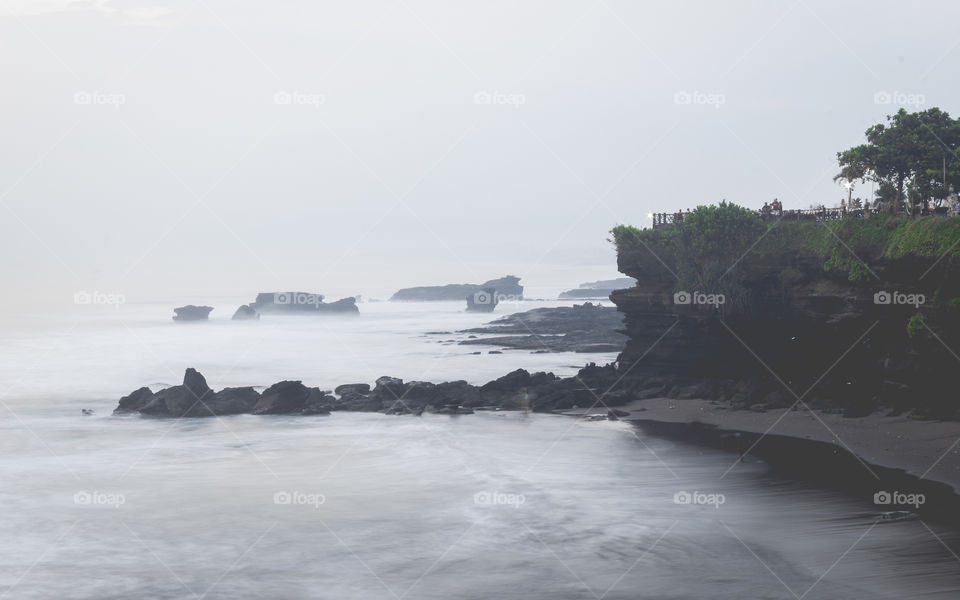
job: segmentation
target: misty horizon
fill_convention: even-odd
[[[620,3],[489,4],[453,8],[442,3],[386,2],[347,8],[298,3],[264,13],[255,3],[51,2],[5,2],[0,24],[4,46],[4,141],[0,143],[0,239],[5,254],[3,306],[15,308],[67,305],[78,289],[124,294],[131,301],[229,295],[288,289],[383,298],[400,287],[475,282],[514,273],[528,286],[560,289],[618,275],[608,231],[617,224],[649,226],[648,214],[728,200],[752,208],[779,197],[789,209],[837,203],[845,193],[834,181],[837,151],[861,141],[864,129],[900,107],[957,109],[951,73],[957,57],[947,21],[926,22],[922,35],[889,11],[817,2],[646,7]],[[930,1],[924,14],[949,5]]]

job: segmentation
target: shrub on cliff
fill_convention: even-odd
[[[755,212],[724,200],[719,205],[699,206],[672,227],[643,230],[621,225],[612,230],[613,240],[617,248],[621,271],[627,265],[651,271],[668,269],[677,280],[677,290],[696,291],[711,294],[723,294],[727,301],[721,307],[725,313],[740,312],[748,308],[750,299],[736,266],[767,229]]]
[[[749,296],[742,286],[742,274],[758,264],[782,270],[796,266],[799,261],[819,261],[824,271],[836,273],[852,282],[867,284],[883,278],[884,265],[894,260],[912,257],[923,259],[918,265],[939,266],[945,274],[953,273],[960,256],[960,219],[935,216],[912,218],[900,215],[873,215],[867,218],[850,218],[824,222],[778,220],[768,227],[751,210],[725,202],[715,206],[702,206],[687,215],[676,226],[643,230],[621,225],[612,230],[621,272],[648,279],[654,273],[663,280],[677,278],[676,289],[726,294],[728,302],[725,313],[748,308]],[[947,285],[948,298],[955,297],[954,285]],[[924,274],[925,266],[915,274],[918,279]]]

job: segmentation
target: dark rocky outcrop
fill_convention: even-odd
[[[481,284],[452,284],[441,286],[425,286],[406,288],[397,291],[389,300],[394,301],[462,301],[469,296],[485,289],[491,289],[496,290],[496,295],[500,297],[508,296],[512,299],[519,300],[523,298],[523,287],[519,283],[520,279],[514,276],[506,276],[498,279],[493,279]]]
[[[256,320],[260,319],[260,315],[257,310],[250,305],[241,305],[235,312],[232,317],[232,320]]]
[[[213,310],[213,307],[205,306],[187,305],[173,309],[176,315],[172,317],[174,321],[182,322],[189,321],[199,321],[208,320],[209,313]]]
[[[139,409],[140,414],[157,417],[185,417],[210,416],[217,413],[208,403],[213,399],[213,392],[208,386],[204,377],[193,368],[188,368],[185,373],[183,384],[166,388],[154,394],[150,400]]]
[[[302,412],[312,391],[299,381],[284,381],[275,384],[264,390],[258,401],[250,411],[254,414],[290,414]]]
[[[336,398],[316,388],[312,388],[307,398],[301,411],[302,415],[329,415],[334,408],[336,403]]]
[[[483,327],[469,329],[458,333],[483,334],[487,335],[458,342],[465,345],[489,345],[517,349],[557,352],[620,352],[625,345],[626,337],[623,333],[623,314],[613,307],[604,307],[587,302],[573,307],[539,308],[506,316],[494,321]]]
[[[336,396],[316,388],[309,388],[299,381],[281,381],[259,393],[251,387],[226,388],[214,393],[207,385],[203,376],[193,369],[187,369],[183,383],[154,393],[144,387],[121,399],[114,414],[137,413],[147,417],[180,418],[244,414],[269,415],[286,414],[325,415],[335,411],[356,411],[419,415],[425,412],[440,414],[469,414],[478,409],[536,410],[543,411],[600,405],[613,406],[626,400],[620,395],[603,393],[615,373],[612,366],[600,367],[591,364],[581,370],[577,377],[562,379],[550,373],[533,373],[519,369],[481,386],[472,385],[463,380],[438,383],[419,381],[407,381],[389,375],[378,378],[373,389],[367,384],[344,384],[336,388]]]
[[[141,387],[130,394],[121,398],[116,409],[115,408],[114,414],[138,412],[153,399],[154,393],[147,387]]]
[[[236,388],[225,388],[215,393],[212,399],[208,404],[211,409],[211,415],[219,415],[242,414],[249,413],[260,399],[260,395],[253,387],[238,387]]]
[[[864,415],[882,407],[893,411],[916,410],[919,417],[954,418],[958,408],[952,378],[957,366],[949,350],[960,342],[960,262],[949,247],[960,221],[939,218],[915,219],[877,216],[862,220],[852,218],[831,228],[819,223],[778,223],[768,236],[761,227],[754,236],[744,236],[741,246],[721,252],[719,243],[704,244],[711,230],[617,230],[619,270],[637,278],[637,287],[615,291],[610,297],[625,317],[628,342],[617,363],[623,389],[641,396],[660,394],[675,397],[726,400],[741,409],[791,406],[799,395],[816,408],[839,411],[848,416]],[[693,292],[725,292],[727,302],[719,307],[690,301]],[[923,294],[924,302],[912,304],[889,299],[892,294]],[[696,277],[716,280],[718,288],[694,287]],[[696,247],[716,248],[713,254],[696,254]]]
[[[254,302],[249,305],[252,309],[261,313],[295,314],[348,313],[359,313],[355,297],[348,297],[332,302],[324,302],[324,295],[302,292],[273,292],[271,293],[259,293]]]
[[[343,384],[336,387],[334,391],[335,395],[343,395],[347,393],[369,394],[371,387],[368,383],[354,383],[352,384]]]

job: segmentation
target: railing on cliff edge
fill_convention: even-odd
[[[756,215],[765,221],[774,220],[811,221],[813,222],[832,221],[847,218],[864,218],[871,215],[880,213],[882,209],[874,208],[867,209],[825,208],[808,209],[757,211]],[[652,228],[668,227],[683,221],[684,216],[690,214],[690,210],[671,213],[651,213]],[[925,210],[920,214],[923,216],[943,213]]]

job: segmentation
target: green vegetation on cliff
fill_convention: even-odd
[[[866,218],[850,218],[824,222],[796,221],[763,222],[753,211],[723,201],[719,206],[700,206],[675,226],[653,229],[643,229],[619,224],[611,232],[619,255],[630,258],[639,264],[661,261],[675,271],[682,281],[687,274],[724,272],[751,255],[761,259],[785,258],[791,255],[816,257],[823,260],[824,269],[843,271],[852,282],[869,277],[870,263],[911,256],[951,261],[960,257],[960,219],[935,216],[915,218],[891,215],[872,215]],[[644,260],[643,253],[654,255]]]
[[[941,306],[951,306],[960,294],[944,281],[944,275],[960,263],[960,218],[933,216],[914,218],[901,215],[878,214],[863,218],[849,218],[827,221],[762,220],[754,211],[724,201],[718,205],[698,207],[673,226],[644,230],[622,224],[612,229],[621,271],[642,280],[654,273],[663,284],[677,290],[697,290],[725,295],[727,302],[718,310],[729,315],[750,311],[757,298],[745,283],[748,278],[756,279],[758,272],[776,272],[781,288],[785,290],[804,277],[799,266],[821,265],[825,279],[841,278],[855,285],[881,287],[888,282],[883,271],[893,264],[913,264],[912,278]],[[940,276],[919,282],[934,265],[942,268]],[[902,265],[896,279],[901,282],[905,280]]]

